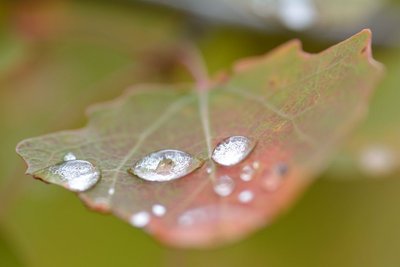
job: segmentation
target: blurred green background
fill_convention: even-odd
[[[400,23],[400,3],[384,1],[378,5],[366,5],[367,1],[348,0],[356,10],[341,22],[346,6],[337,7],[337,12],[326,12],[333,5],[325,5],[323,0],[315,1],[316,11],[323,15],[306,29],[294,29],[283,23],[276,14],[262,19],[266,26],[225,20],[193,15],[199,7],[195,5],[185,6],[183,11],[136,1],[0,1],[0,234],[0,266],[31,266],[35,267],[60,266],[282,266],[336,266],[390,267],[400,266],[400,179],[399,175],[400,139],[400,33],[396,28]],[[25,165],[15,152],[15,146],[22,139],[64,129],[83,127],[85,123],[84,109],[90,104],[114,98],[131,84],[142,82],[163,82],[170,83],[190,79],[178,62],[177,48],[183,43],[190,41],[200,48],[212,76],[227,68],[238,58],[262,54],[290,39],[300,38],[307,52],[318,52],[366,27],[371,27],[374,35],[374,57],[386,65],[387,73],[373,98],[368,118],[346,142],[327,169],[287,214],[279,218],[276,222],[239,243],[212,250],[176,250],[162,246],[144,233],[113,217],[88,211],[74,194],[56,186],[49,186],[24,175]],[[227,7],[225,16],[238,16]],[[213,1],[203,1],[212,9]],[[179,2],[169,1],[174,6],[179,6]],[[231,7],[240,1],[232,1]],[[266,4],[278,1],[263,1]]]

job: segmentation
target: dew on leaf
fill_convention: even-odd
[[[98,168],[88,161],[72,159],[71,155],[67,154],[65,158],[69,158],[69,160],[63,162],[49,167],[39,171],[35,173],[35,177],[36,176],[43,178],[49,181],[63,186],[68,189],[72,191],[80,192],[85,191],[93,187],[99,180],[101,176],[100,171]]]
[[[207,208],[201,207],[199,208],[191,209],[183,213],[183,214],[178,217],[178,224],[182,226],[190,226],[196,223],[197,222],[202,222],[207,220],[211,214],[212,213],[209,213]]]
[[[237,164],[246,158],[253,149],[256,143],[244,136],[232,136],[225,139],[217,145],[212,154],[212,159],[217,163],[224,166],[231,166]]]
[[[140,211],[132,215],[129,220],[132,226],[134,226],[140,228],[145,227],[150,221],[150,215],[148,212],[144,211]]]
[[[185,176],[189,174],[198,168],[202,165],[202,161],[183,151],[170,149],[167,149],[154,152],[147,155],[137,162],[133,167],[129,169],[130,172],[138,177],[148,181],[155,181],[159,182],[168,181],[180,178]]]
[[[217,194],[222,197],[225,197],[230,195],[234,189],[235,185],[234,181],[233,180],[230,176],[226,175],[221,175],[223,176],[218,177],[215,183],[213,188],[216,194]]]
[[[259,169],[260,165],[260,162],[258,161],[256,161],[252,163],[252,167],[256,170]]]
[[[286,175],[289,169],[288,165],[284,163],[280,163],[275,166],[275,171],[277,175],[282,176]]]
[[[110,188],[108,191],[109,196],[110,195],[113,195],[115,193],[115,189],[114,188]]]
[[[243,168],[241,174],[240,172],[240,176],[241,180],[246,181],[250,181],[252,178],[254,173],[254,169],[250,166],[249,165],[245,165]]]
[[[240,192],[238,196],[238,198],[239,202],[243,203],[247,203],[253,200],[254,196],[253,192],[249,190],[245,190],[241,192]]]
[[[76,154],[71,153],[73,152],[67,152],[69,153],[65,154],[64,159],[63,157],[64,161],[68,161],[75,160],[77,159],[75,155]]]
[[[164,206],[160,204],[156,204],[152,206],[152,211],[154,215],[160,217],[164,215],[165,215],[166,211],[167,211],[165,206]]]
[[[284,180],[284,177],[287,173],[289,169],[288,165],[284,163],[278,163],[273,169],[271,173],[265,176],[262,181],[262,188],[266,190],[267,191],[276,191],[281,185]]]

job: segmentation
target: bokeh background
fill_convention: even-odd
[[[234,0],[60,1],[14,1],[0,1],[0,266],[58,267],[67,266],[225,266],[310,267],[315,266],[340,267],[395,267],[400,266],[400,57],[400,2],[372,0]],[[242,57],[262,54],[290,39],[300,38],[306,52],[318,52],[350,36],[364,28],[371,28],[374,36],[373,50],[375,58],[386,65],[386,75],[372,100],[369,116],[346,141],[325,171],[290,210],[273,224],[238,243],[211,250],[178,250],[162,246],[144,233],[113,217],[89,211],[74,194],[56,186],[47,185],[24,175],[25,165],[15,152],[15,146],[22,139],[64,129],[83,127],[85,121],[84,110],[88,105],[114,98],[132,83],[161,82],[171,83],[191,79],[179,63],[177,49],[183,43],[192,42],[200,49],[212,76],[229,67],[234,61]]]

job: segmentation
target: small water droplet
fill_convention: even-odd
[[[272,176],[265,177],[262,182],[262,188],[263,188],[267,191],[275,191],[279,188],[282,183],[282,179],[280,176],[274,175],[270,175]]]
[[[235,186],[235,184],[233,180],[230,176],[226,175],[222,175],[224,176],[219,177],[215,183],[214,188],[215,193],[222,197],[225,197],[231,194]]]
[[[197,222],[199,222],[207,220],[209,214],[211,213],[207,213],[207,208],[197,208],[189,210],[188,210],[178,217],[178,223],[182,226],[191,226],[195,224]]]
[[[255,170],[259,169],[260,165],[260,162],[258,161],[256,161],[252,163],[252,165]]]
[[[241,175],[240,173],[240,178],[244,181],[250,181],[252,178],[254,173],[254,169],[248,165],[245,165],[242,170]]]
[[[110,195],[113,195],[115,193],[115,189],[114,188],[110,188],[108,191],[109,196]]]
[[[130,220],[131,225],[141,228],[146,226],[150,221],[150,215],[148,212],[144,211],[139,211],[141,212],[136,213],[131,216],[129,222]]]
[[[212,172],[212,168],[211,167],[207,167],[206,172],[207,174],[211,174]]]
[[[278,163],[275,167],[275,171],[278,175],[282,176],[286,175],[289,169],[288,165],[284,163]]]
[[[63,159],[64,161],[68,161],[75,160],[77,159],[75,155],[76,154],[71,153],[73,152],[69,152],[66,154],[65,155]]]
[[[153,214],[159,217],[163,216],[164,214],[165,216],[166,211],[167,211],[165,207],[166,206],[164,206],[160,204],[156,204],[152,206],[152,210]]]
[[[150,181],[155,181],[159,182],[168,181],[180,178],[187,175],[195,170],[201,166],[203,162],[185,152],[178,150],[167,149],[154,152],[147,155],[137,162],[129,171],[135,175],[145,180]]]
[[[231,166],[236,164],[240,162],[248,156],[255,146],[255,142],[246,137],[242,136],[232,136],[225,139],[217,145],[212,154],[212,159],[217,163],[224,166]]]
[[[253,192],[249,190],[245,190],[241,192],[240,192],[238,196],[238,200],[243,203],[247,203],[253,200],[254,196]]]
[[[80,192],[85,191],[89,189],[95,185],[100,179],[100,171],[98,168],[88,161],[82,160],[76,160],[71,159],[72,157],[68,156],[69,160],[63,162],[49,167],[39,171],[34,175],[40,177],[49,182],[61,185],[68,189],[72,191]]]
[[[262,181],[262,188],[263,188],[268,191],[275,191],[281,186],[283,182],[285,177],[284,176],[288,173],[289,169],[288,165],[284,163],[278,163],[273,169],[271,173],[265,176]]]

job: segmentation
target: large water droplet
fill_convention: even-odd
[[[217,163],[224,166],[231,166],[237,164],[246,158],[253,149],[256,143],[246,137],[242,136],[232,136],[225,139],[217,145],[212,154],[212,159]]]
[[[150,221],[150,215],[149,213],[145,211],[141,211],[141,212],[136,213],[131,216],[129,220],[131,224],[132,225],[136,227],[137,227],[141,228],[146,226]]]
[[[185,152],[178,150],[167,149],[154,152],[147,155],[137,162],[129,171],[135,175],[145,180],[150,181],[156,181],[160,182],[173,180],[187,175],[195,170],[201,166],[203,162]]]
[[[92,187],[99,181],[100,177],[100,170],[89,161],[72,159],[77,157],[75,157],[72,153],[67,155],[63,158],[68,160],[52,166],[45,169],[38,171],[34,175],[40,177],[49,182],[61,185],[65,187],[70,190],[80,192],[88,190]]]
[[[226,175],[222,175],[224,176],[220,176],[215,183],[214,188],[214,190],[219,196],[224,197],[225,197],[231,194],[235,186],[235,184],[233,180],[230,176]]]

